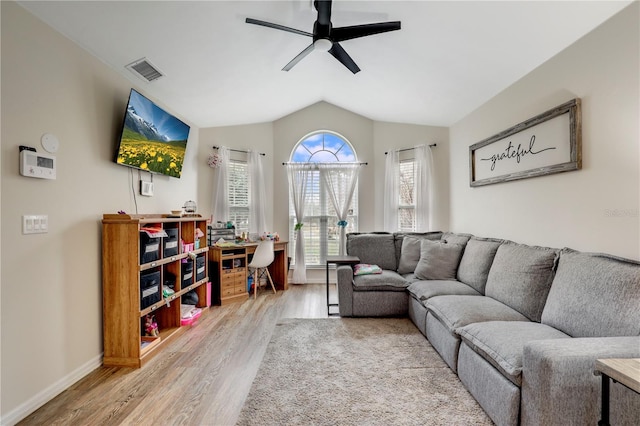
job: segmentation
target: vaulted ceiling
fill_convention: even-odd
[[[332,22],[337,27],[384,21],[402,21],[402,30],[341,42],[343,47],[363,71],[353,74],[326,52],[314,51],[287,73],[280,69],[311,43],[310,37],[244,23],[249,17],[311,32],[318,14],[309,0],[275,1],[22,1],[21,5],[131,81],[131,85],[198,127],[208,127],[272,121],[316,102],[326,101],[374,120],[444,126],[453,124],[628,5],[626,1],[333,1]],[[157,80],[147,83],[124,67],[144,56],[165,75]]]

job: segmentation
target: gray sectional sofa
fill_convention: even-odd
[[[640,262],[607,255],[525,245],[513,242],[462,234],[434,232],[421,234],[401,233],[347,234],[347,254],[359,256],[361,263],[376,264],[384,271],[380,274],[354,276],[352,266],[343,265],[336,268],[340,316],[409,316],[494,422],[499,425],[581,425],[596,424],[600,416],[600,378],[594,374],[595,360],[601,358],[640,358]],[[611,425],[640,425],[640,396],[622,385],[611,385]]]

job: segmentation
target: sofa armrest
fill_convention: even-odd
[[[521,399],[521,425],[551,425],[556,424],[571,425],[596,424],[600,417],[601,387],[601,378],[595,375],[595,360],[603,358],[640,358],[640,337],[578,338],[534,341],[524,346]],[[640,395],[618,384],[611,384],[611,424],[635,424],[640,417]]]
[[[340,316],[345,317],[353,316],[353,268],[349,265],[337,265],[336,272],[338,293],[339,311]]]

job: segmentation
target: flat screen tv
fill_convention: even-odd
[[[115,161],[119,164],[151,172],[180,178],[182,170],[190,127],[179,119],[160,108],[151,101],[133,89],[131,89],[117,151]]]

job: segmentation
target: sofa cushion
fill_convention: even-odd
[[[424,301],[432,297],[443,295],[469,295],[480,296],[481,294],[469,286],[458,281],[440,280],[422,280],[411,283],[406,290],[414,297],[419,300]]]
[[[427,280],[456,280],[456,273],[464,247],[458,244],[452,244],[428,240],[421,240],[421,252],[420,259],[415,269],[415,276],[420,279]]]
[[[355,276],[353,281],[354,291],[405,291],[405,290],[409,284],[405,279],[394,271],[384,270],[380,274],[376,274]]]
[[[542,322],[556,328],[574,337],[596,337],[635,336],[640,335],[640,262],[603,254],[583,253],[565,248],[561,253],[557,271],[542,316]]]
[[[490,269],[499,246],[502,244],[503,240],[487,239],[472,237],[467,243],[457,271],[457,279],[462,282],[469,285],[479,292],[484,294],[486,283]]]
[[[418,238],[410,236],[405,236],[402,241],[401,254],[398,263],[398,268],[397,272],[400,274],[408,274],[414,272],[420,259],[421,245],[421,238]]]
[[[401,274],[405,274],[414,272],[416,266],[420,256],[420,248],[419,241],[423,239],[440,240],[443,232],[437,231],[435,232],[397,232],[393,234],[394,238],[397,262],[398,262],[398,272]],[[404,243],[404,239],[408,237],[418,242],[416,245],[409,249],[408,255],[415,259],[415,260],[410,263],[405,263],[401,268],[400,263],[403,257],[403,252],[402,248]],[[408,256],[404,261],[411,261]]]
[[[448,328],[451,333],[456,333],[458,329],[472,323],[491,321],[529,321],[528,318],[511,308],[489,297],[483,296],[451,295],[444,295],[430,298],[426,302],[426,306],[429,311]]]
[[[402,277],[410,283],[416,282],[421,280],[417,278],[414,273],[409,273],[411,274],[402,274]]]
[[[465,246],[472,236],[471,234],[444,232],[441,237],[441,241],[443,241],[452,244],[459,244]]]
[[[534,322],[500,321],[485,322],[470,324],[459,329],[459,333],[464,342],[500,371],[506,377],[517,386],[522,386],[522,357],[525,344],[535,340],[567,338],[571,337],[551,327]]]
[[[550,287],[553,280],[556,263],[559,255],[559,250],[541,247],[529,246],[510,242],[500,245],[494,258],[488,277],[485,289],[485,294],[507,305],[521,313],[531,320],[539,322]]]
[[[377,264],[380,268],[389,270],[396,271],[397,267],[393,234],[387,233],[347,233],[346,248],[348,255],[360,257],[360,263]]]

